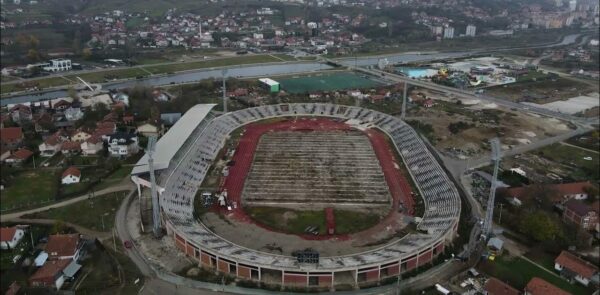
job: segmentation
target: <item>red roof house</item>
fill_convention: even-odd
[[[561,272],[561,275],[570,279],[574,279],[587,287],[591,279],[598,271],[598,267],[578,257],[567,251],[562,251],[559,256],[555,260],[555,269]]]
[[[8,164],[9,163],[19,164],[29,159],[33,154],[33,152],[27,149],[23,148],[22,148],[16,151],[15,152],[5,160]]]
[[[593,185],[589,182],[578,182],[574,183],[554,184],[544,185],[544,188],[555,193],[552,197],[552,201],[555,203],[562,203],[570,199],[578,199],[580,200],[587,199],[588,195],[586,188]],[[508,194],[509,197],[518,199],[521,201],[528,198],[535,197],[527,195],[530,191],[530,186],[525,186],[523,187],[516,187],[505,189],[499,189],[499,191],[502,191]]]
[[[54,261],[48,261],[32,275],[29,279],[30,284],[35,287],[50,287],[59,290],[62,286],[64,282],[65,278],[63,272],[64,269],[68,266],[71,261],[69,260],[58,260]]]
[[[546,281],[537,277],[533,277],[528,283],[525,288],[525,295],[570,295],[571,293],[565,291]]]
[[[2,146],[7,149],[13,149],[21,145],[22,141],[24,137],[21,127],[11,127],[7,128],[0,128],[0,142]]]
[[[487,295],[519,295],[520,292],[518,290],[494,277],[490,277],[492,278],[488,279],[484,286],[484,290],[486,291]]]
[[[64,171],[62,175],[62,181],[61,179],[62,184],[68,184],[79,183],[81,176],[81,171],[75,167],[71,166]]]
[[[46,246],[45,251],[49,256],[48,260],[74,260],[76,261],[79,257],[79,251],[82,245],[81,240],[79,234],[58,234],[56,235],[50,235]]]
[[[581,201],[574,199],[569,199],[564,205],[564,209],[562,217],[564,221],[573,223],[577,225],[581,228],[585,230],[593,230],[597,228],[599,220],[598,212],[592,207]]]

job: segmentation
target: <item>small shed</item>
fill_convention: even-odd
[[[272,93],[276,93],[280,91],[280,83],[276,81],[269,78],[261,78],[259,80],[265,88],[269,90]]]

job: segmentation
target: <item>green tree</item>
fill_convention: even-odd
[[[52,233],[55,234],[65,233],[67,229],[67,227],[63,221],[61,220],[56,220],[53,225],[53,226],[51,230]]]
[[[530,214],[526,214],[521,220],[519,225],[519,229],[522,233],[527,235],[536,241],[540,242],[554,240],[559,237],[561,233],[560,228],[556,222],[548,215],[542,211],[538,210]]]

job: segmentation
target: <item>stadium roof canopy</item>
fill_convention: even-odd
[[[171,160],[179,149],[184,143],[200,123],[205,119],[208,114],[216,104],[198,104],[191,108],[170,128],[168,132],[159,139],[155,147],[154,158],[154,170],[160,170],[165,169],[168,167]],[[148,156],[146,153],[137,163],[130,174],[134,175],[149,172],[148,161]]]

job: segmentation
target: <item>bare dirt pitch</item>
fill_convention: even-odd
[[[253,163],[242,194],[242,205],[247,206],[274,206],[307,209],[323,209],[327,207],[341,208],[364,207],[390,207],[390,195],[379,163],[367,136],[362,132],[354,130],[330,131],[283,131],[269,132],[263,135],[258,144]]]

